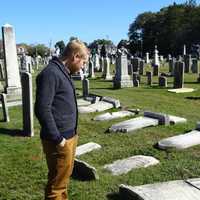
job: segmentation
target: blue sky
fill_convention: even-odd
[[[0,14],[0,24],[1,26],[8,23],[15,27],[17,43],[26,42],[24,43],[33,44],[42,43],[48,45],[51,40],[53,44],[60,40],[67,42],[70,37],[73,36],[77,37],[82,40],[89,43],[96,39],[110,39],[116,44],[122,39],[127,39],[127,35],[129,26],[134,20],[137,15],[146,11],[158,11],[163,7],[174,3],[172,2],[181,3],[185,2],[185,0],[95,0],[58,0],[54,1],[46,0],[38,0],[30,1],[26,0],[10,1],[2,0]],[[199,5],[200,0],[196,1]]]

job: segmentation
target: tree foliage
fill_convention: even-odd
[[[59,48],[60,52],[60,54],[62,54],[64,50],[65,46],[65,44],[63,40],[56,42],[55,46],[54,44],[55,48]]]
[[[200,43],[200,6],[197,6],[196,1],[192,0],[188,0],[183,4],[174,4],[167,7],[162,8],[159,12],[151,13],[153,12],[145,12],[138,15],[134,22],[130,24],[129,31],[130,49],[132,53],[137,53],[135,52],[141,51],[145,52],[153,50],[155,45],[157,45],[161,54],[166,55],[170,53],[176,55],[182,53],[183,45],[186,44],[189,51],[192,45]]]

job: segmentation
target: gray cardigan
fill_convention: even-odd
[[[35,114],[39,121],[41,126],[41,131],[40,133],[41,139],[51,140],[57,144],[61,142],[63,138],[62,133],[68,134],[67,138],[69,138],[76,134],[77,125],[78,117],[78,112],[75,91],[75,89],[69,73],[65,69],[63,64],[60,62],[58,58],[54,57],[44,69],[40,73],[37,77],[36,82],[36,95],[35,110]]]

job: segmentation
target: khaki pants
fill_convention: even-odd
[[[75,136],[67,140],[64,147],[57,146],[53,143],[51,141],[43,140],[42,139],[43,150],[46,156],[46,158],[48,169],[48,181],[45,190],[45,200],[68,200],[68,197],[66,189],[67,189],[69,183],[69,179],[72,173],[74,162],[75,152],[77,144],[78,137],[76,134]]]

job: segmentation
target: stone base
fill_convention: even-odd
[[[114,88],[118,89],[119,88],[133,87],[133,81],[131,80],[114,80],[113,84]]]
[[[13,87],[8,87],[5,89],[7,96],[7,101],[10,102],[17,101],[22,99],[22,90],[21,88]]]

